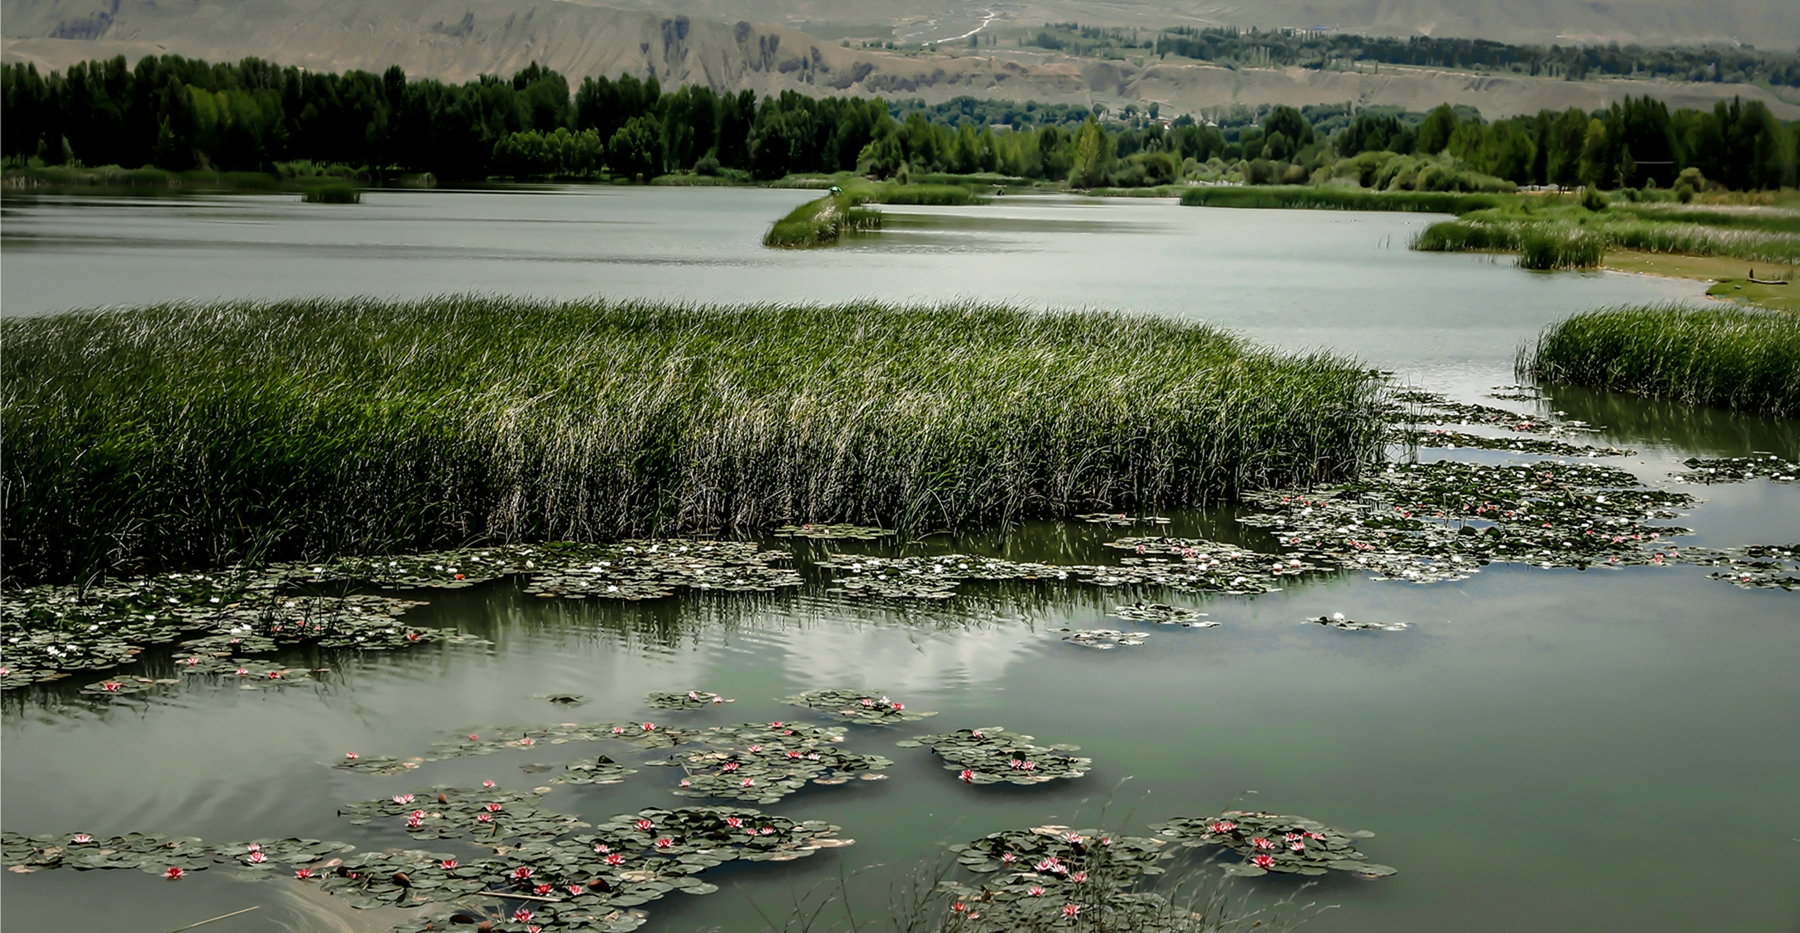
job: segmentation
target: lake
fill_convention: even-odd
[[[969,585],[943,604],[864,602],[829,593],[811,561],[828,550],[892,552],[878,545],[784,541],[809,584],[768,596],[685,596],[628,604],[536,598],[511,581],[425,595],[406,621],[480,634],[494,646],[434,646],[389,654],[304,654],[322,680],[268,691],[186,684],[108,703],[75,692],[83,677],[4,694],[3,828],[23,833],[143,831],[223,840],[300,835],[381,848],[407,843],[397,825],[350,825],[339,805],[444,784],[531,788],[594,746],[576,744],[435,763],[400,777],[335,771],[346,750],[413,757],[446,735],[500,726],[647,718],[675,725],[821,719],[778,699],[819,686],[877,690],[940,716],[900,727],[852,727],[850,748],[894,759],[886,781],[811,788],[765,810],[838,824],[857,844],[791,863],[728,867],[705,875],[720,891],[648,903],[649,931],[761,930],[819,887],[878,862],[848,883],[864,920],[882,914],[895,876],[950,844],[1001,830],[1055,822],[1144,835],[1146,823],[1237,807],[1290,813],[1376,834],[1361,849],[1400,873],[1374,882],[1331,874],[1306,891],[1278,876],[1236,882],[1241,893],[1337,905],[1305,925],[1317,932],[1792,930],[1800,923],[1800,676],[1800,610],[1794,593],[1734,588],[1689,565],[1583,571],[1494,564],[1465,580],[1424,585],[1324,574],[1254,598],[1014,584]],[[1514,351],[1548,321],[1596,305],[1697,298],[1699,284],[1616,274],[1534,274],[1479,256],[1411,253],[1404,245],[1432,216],[1182,208],[1170,202],[1021,196],[970,208],[885,208],[885,230],[833,249],[783,253],[758,246],[762,230],[807,193],[741,189],[551,188],[526,190],[370,191],[359,206],[303,205],[292,195],[6,195],[0,238],[0,310],[9,316],[153,301],[329,295],[417,296],[456,291],[667,298],[704,302],[958,299],[1136,310],[1205,319],[1279,347],[1337,350],[1464,401],[1566,415],[1603,426],[1590,442],[1634,447],[1639,455],[1600,461],[1705,500],[1678,520],[1701,546],[1800,540],[1800,486],[1763,480],[1698,487],[1668,477],[1689,455],[1800,454],[1800,424],[1557,388],[1534,404],[1485,397],[1510,381]],[[385,931],[395,913],[357,910],[286,879],[250,885],[217,868],[175,884],[142,872],[46,872],[0,878],[8,923],[22,929],[165,930],[249,906],[261,908],[206,930]],[[913,734],[989,724],[1080,747],[1096,764],[1083,779],[1025,788],[963,786],[927,750],[894,747]],[[1062,563],[1106,561],[1102,541],[1132,533],[1078,522],[1034,522],[1010,531],[931,537],[904,552],[989,554]],[[649,806],[673,807],[678,769],[648,768],[617,786],[557,786],[542,805],[592,821]],[[1273,550],[1272,540],[1223,510],[1174,514],[1164,532]],[[1119,622],[1107,610],[1140,598],[1200,608],[1218,628],[1187,629]],[[696,712],[646,711],[647,691],[715,690],[737,702]],[[1062,628],[1144,629],[1148,644],[1100,652],[1063,641]],[[1411,623],[1399,632],[1342,632],[1302,622],[1328,613]],[[1530,458],[1490,451],[1424,450],[1419,455],[1497,462]],[[145,652],[146,676],[173,676],[166,648]],[[620,745],[602,750],[627,764],[667,755]],[[539,698],[564,691],[588,700],[566,709]]]

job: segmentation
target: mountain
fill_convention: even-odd
[[[652,74],[666,84],[697,82],[721,91],[750,88],[766,95],[784,90],[940,101],[958,96],[1118,106],[1128,102],[1160,102],[1167,113],[1196,112],[1229,104],[1361,102],[1424,109],[1444,101],[1475,106],[1491,118],[1548,107],[1598,107],[1626,95],[1652,94],[1678,106],[1705,106],[1732,94],[1763,99],[1782,119],[1800,119],[1800,106],[1749,85],[1636,81],[1572,81],[1384,67],[1379,74],[1282,68],[1233,68],[1197,63],[1106,61],[1033,51],[945,45],[942,52],[889,51],[836,41],[858,33],[977,32],[1003,14],[1014,20],[1052,6],[1026,4],[1000,9],[961,7],[915,22],[875,17],[919,14],[920,7],[847,0],[828,5],[839,25],[815,21],[803,0],[694,0],[693,13],[554,0],[3,0],[0,4],[0,53],[5,60],[58,68],[89,58],[170,53],[216,61],[254,56],[316,70],[381,69],[397,63],[410,75],[461,81],[483,74],[509,74],[535,60],[570,76]],[[1222,16],[1237,9],[1123,2],[1104,8],[1116,19],[1141,13],[1158,26],[1208,11]],[[1387,14],[1425,0],[1373,0],[1357,8]],[[718,16],[732,10],[775,14],[759,20]],[[1454,6],[1468,16],[1486,0],[1457,0]],[[1308,9],[1300,0],[1276,0],[1268,8]],[[826,38],[768,20],[796,21]]]

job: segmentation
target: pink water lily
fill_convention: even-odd
[[[763,750],[761,745],[753,745],[748,748],[749,753],[758,753]]]
[[[553,890],[553,886],[549,884],[539,884],[533,887],[534,894],[538,896],[548,895]]]
[[[571,896],[579,896],[583,894],[584,890],[583,886],[579,885],[569,885],[566,889]]]
[[[904,704],[899,702],[895,702],[891,704],[891,709],[898,711],[904,709]]]
[[[405,824],[407,828],[412,829],[420,828],[423,823],[422,817],[412,816],[407,819],[406,824]]]
[[[1289,844],[1290,849],[1295,852],[1304,852],[1306,846],[1304,841],[1295,841]]]
[[[1001,857],[1001,862],[1004,864],[1010,864],[1017,860],[1016,854],[1008,852],[1010,853],[1004,853]]]
[[[484,806],[484,809],[488,812],[500,812],[503,808],[503,804],[496,802],[492,802]]]
[[[641,727],[643,731],[648,732],[654,731],[655,727],[653,723],[647,722],[644,722]]]
[[[1227,833],[1235,830],[1236,824],[1229,821],[1218,821],[1213,823],[1209,826],[1209,830],[1214,833]]]
[[[458,860],[454,859],[444,859],[440,864],[443,869],[450,870],[457,868],[459,864]]]
[[[741,827],[743,820],[737,817],[728,817],[726,820],[728,826],[735,828]]]
[[[1284,835],[1284,840],[1288,842],[1293,842],[1301,839],[1302,838],[1301,834],[1289,832]]]
[[[758,831],[760,835],[772,835],[775,831],[773,827],[765,826]]]
[[[1050,856],[1034,864],[1034,869],[1039,872],[1056,872],[1061,866],[1058,860],[1055,856]]]
[[[185,876],[185,872],[182,868],[171,866],[163,872],[163,877],[168,880],[179,880]]]
[[[350,751],[345,754],[346,759],[351,760],[356,760],[360,757],[358,753],[354,751]]]
[[[267,861],[266,855],[258,850],[248,853],[247,860],[250,864],[260,864]]]
[[[616,866],[623,864],[624,860],[623,856],[618,853],[614,853],[607,856],[604,861],[607,865]]]
[[[595,845],[595,853],[604,854],[611,852],[610,847],[603,843]]]
[[[530,746],[534,744],[534,740],[529,737],[524,737],[519,740],[518,744],[521,746]]]
[[[741,786],[745,787],[749,787],[754,786],[755,783],[753,778],[746,778],[742,780]]]
[[[71,844],[84,844],[92,842],[92,837],[84,833],[79,833],[72,836]]]
[[[412,803],[415,799],[414,795],[410,793],[403,793],[405,794],[396,795],[391,798],[395,803],[404,805]]]
[[[1064,918],[1072,918],[1077,917],[1082,909],[1080,905],[1074,904],[1066,904],[1061,911]]]
[[[965,769],[960,772],[959,777],[962,782],[967,783],[971,783],[974,776],[974,771],[967,769]]]
[[[679,786],[683,788],[689,788],[693,785],[691,779],[683,778],[680,782]]]
[[[427,815],[425,810],[413,810],[410,815],[412,818],[419,819],[424,819]]]
[[[518,908],[512,917],[515,922],[523,923],[528,921],[532,918],[533,914],[530,910],[523,908]]]
[[[495,787],[495,782],[491,780],[484,780],[482,783],[482,787],[490,789]]]
[[[1077,883],[1082,883],[1086,881],[1088,877],[1088,873],[1084,871],[1079,871],[1070,876],[1070,881]]]
[[[295,871],[295,877],[299,880],[307,880],[313,877],[313,872],[309,869],[303,868]]]
[[[529,879],[533,872],[531,868],[527,866],[520,866],[514,870],[511,874],[515,881],[523,881]]]
[[[653,845],[656,848],[670,848],[673,844],[672,838],[666,837],[656,839]]]
[[[1256,837],[1251,840],[1253,847],[1259,850],[1273,850],[1275,847],[1275,843],[1264,837]]]
[[[1045,889],[1043,887],[1034,885],[1027,890],[1026,895],[1036,897],[1041,896],[1045,893]]]
[[[623,726],[615,726],[612,730],[612,734],[623,734],[625,730]]]
[[[650,819],[638,819],[635,824],[637,829],[644,831],[651,829],[654,825]]]
[[[741,766],[736,762],[728,762],[723,765],[722,771],[723,770],[727,772],[736,770]]]
[[[1078,845],[1084,843],[1084,838],[1079,834],[1072,831],[1063,833],[1063,838],[1070,843]]]
[[[484,823],[491,822],[491,814],[484,812],[479,812],[477,815],[477,820]]]
[[[107,692],[116,692],[122,687],[121,683],[112,681],[102,682],[102,689]]]
[[[1272,857],[1265,855],[1258,855],[1251,858],[1251,862],[1255,867],[1266,870],[1272,869],[1274,862]]]

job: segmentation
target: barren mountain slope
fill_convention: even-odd
[[[1620,81],[1577,82],[1386,68],[1380,75],[1288,69],[1231,69],[1201,64],[1133,64],[1052,56],[954,52],[909,54],[847,47],[784,27],[613,8],[560,0],[258,0],[4,0],[4,58],[58,68],[88,58],[172,53],[218,61],[253,56],[319,70],[380,69],[397,63],[411,75],[462,81],[484,73],[507,74],[535,60],[577,79],[586,75],[653,74],[665,83],[700,83],[722,91],[749,87],[765,94],[790,88],[811,94],[843,93],[941,101],[958,95],[1063,103],[1158,101],[1171,112],[1195,112],[1232,103],[1331,103],[1394,104],[1420,110],[1446,100],[1475,106],[1490,117],[1571,105],[1591,109],[1628,94],[1653,94],[1675,105],[1702,106],[1735,93],[1764,100],[1784,119],[1800,118],[1800,108],[1751,86]]]

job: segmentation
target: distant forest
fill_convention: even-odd
[[[1296,183],[1346,176],[1333,166],[1354,158],[1362,185],[1468,190],[1535,184],[1617,186],[1672,182],[1682,170],[1695,169],[1711,182],[1746,189],[1793,185],[1797,125],[1785,125],[1758,101],[1721,103],[1710,110],[1676,110],[1644,97],[1590,113],[1573,109],[1487,122],[1471,109],[1443,106],[1424,114],[1350,106],[1232,110],[1211,121],[1161,120],[1155,105],[1114,114],[1095,108],[960,99],[936,105],[862,98],[715,92],[695,85],[665,91],[654,78],[584,78],[578,86],[536,63],[508,78],[487,76],[461,84],[409,79],[402,71],[321,73],[249,59],[229,65],[165,56],[88,62],[45,75],[29,64],[0,67],[4,129],[0,139],[8,165],[153,166],[167,170],[286,171],[296,164],[344,166],[374,178],[425,172],[449,182],[498,178],[648,178],[676,172],[767,180],[797,173],[856,171],[884,177],[917,173],[991,173],[1091,187],[1161,185],[1193,179]]]
[[[1487,40],[1431,37],[1375,37],[1322,30],[1287,29],[1261,30],[1232,27],[1176,27],[1157,31],[1087,26],[1077,23],[1046,24],[1043,30],[1025,39],[1023,44],[1078,54],[1104,56],[1110,51],[1138,50],[1224,64],[1319,68],[1354,63],[1497,71],[1580,80],[1592,77],[1647,77],[1696,82],[1759,83],[1790,87],[1800,86],[1800,51],[1762,51],[1751,45],[1642,47],[1637,45],[1515,45]]]

